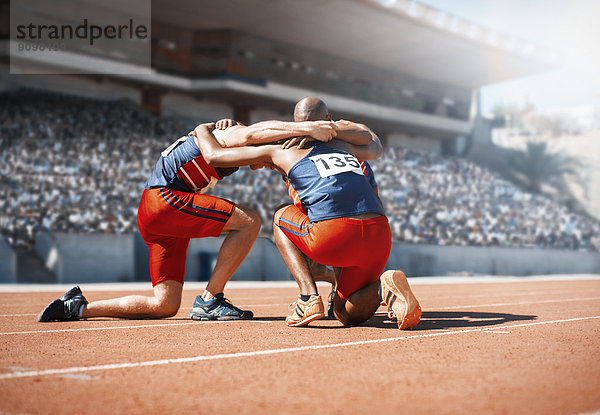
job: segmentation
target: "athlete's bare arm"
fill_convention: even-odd
[[[371,160],[379,158],[382,153],[382,146],[378,136],[365,125],[345,120],[340,120],[335,122],[336,126],[336,134],[335,139],[328,145],[352,153],[361,160]],[[296,145],[302,148],[307,141],[314,141],[309,137],[293,137],[284,143],[283,148],[290,148]]]
[[[361,160],[372,160],[380,157],[383,151],[381,143],[377,135],[365,125],[345,120],[340,120],[335,122],[338,128],[336,138],[347,143],[355,156]]]
[[[216,132],[220,130],[214,130],[214,123],[199,124],[194,131],[196,138],[196,142],[206,162],[210,165],[216,167],[234,167],[269,161],[270,161],[270,147],[275,145],[252,146],[242,147],[222,147],[211,133]],[[229,127],[228,130],[236,128],[239,126]]]
[[[235,167],[247,165],[259,167],[266,166],[271,166],[286,174],[293,165],[307,153],[310,149],[282,149],[279,144],[267,144],[259,146],[233,147],[222,147],[212,134],[214,128],[214,124],[201,124],[194,130],[196,137],[196,141],[201,151],[206,162],[210,165],[216,167]]]
[[[336,138],[338,139],[354,145],[363,146],[368,145],[372,140],[373,133],[366,125],[346,120],[339,120],[335,122],[337,129],[337,133]]]
[[[345,150],[353,154],[360,160],[373,160],[379,158],[382,154],[383,151],[381,143],[377,135],[370,131],[371,137],[371,141],[366,145],[358,145],[339,140],[334,140],[334,143],[341,143]]]
[[[217,139],[224,147],[234,147],[274,142],[279,140],[297,136],[310,136],[319,141],[327,142],[336,136],[336,127],[334,123],[330,121],[319,121],[289,122],[272,120],[256,123],[249,126],[237,125],[232,126],[224,130],[216,130]]]

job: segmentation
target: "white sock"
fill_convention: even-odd
[[[208,291],[206,289],[201,296],[201,298],[205,301],[209,301],[213,299],[214,297],[214,295]]]
[[[78,317],[81,318],[82,318],[82,314],[84,309],[86,306],[86,304],[82,304],[79,309],[78,313]]]

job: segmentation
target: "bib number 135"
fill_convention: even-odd
[[[359,162],[353,155],[337,153],[332,154],[324,154],[310,157],[310,158],[316,166],[321,177],[326,177],[346,172],[351,172],[362,175],[364,175]]]

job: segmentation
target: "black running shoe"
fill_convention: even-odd
[[[61,321],[71,321],[80,319],[79,312],[82,305],[87,305],[88,302],[77,285],[68,291],[59,299],[57,299],[52,302],[37,316],[38,322]]]
[[[245,311],[236,307],[225,298],[223,293],[219,293],[212,300],[205,301],[199,296],[196,297],[193,307],[189,315],[190,319],[203,321],[212,320],[248,320],[253,318],[253,311]]]

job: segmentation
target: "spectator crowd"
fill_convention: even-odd
[[[160,117],[147,113],[129,101],[104,101],[30,91],[0,94],[0,231],[17,250],[32,249],[37,231],[125,233],[135,232],[137,207],[146,181],[161,151],[174,140],[193,128],[194,122],[172,117]],[[544,197],[523,192],[499,176],[464,159],[443,157],[434,154],[387,146],[382,157],[371,163],[390,222],[394,239],[411,243],[549,248],[600,251],[600,224],[595,220],[569,212],[566,208]],[[280,175],[267,169],[258,171],[242,168],[208,192],[257,209],[263,220],[262,235],[269,236],[272,231],[271,215],[277,206],[290,200]]]

